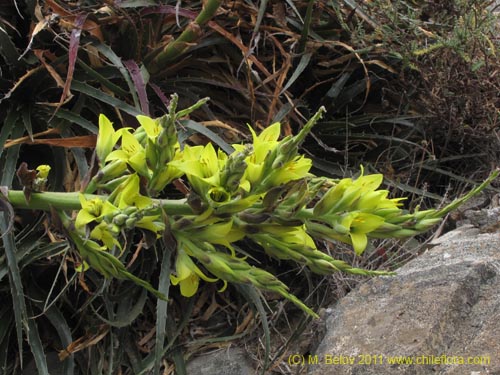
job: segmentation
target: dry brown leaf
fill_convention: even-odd
[[[248,313],[243,320],[241,324],[238,324],[238,325],[235,330],[234,335],[237,335],[243,332],[250,326],[251,326],[254,316],[252,310],[248,310]]]
[[[205,311],[201,318],[202,321],[208,321],[214,312],[218,310],[217,309],[221,307],[217,302],[215,296],[215,294],[212,294],[212,300],[210,305]]]
[[[58,355],[59,356],[59,360],[63,361],[69,356],[77,352],[97,344],[99,342],[108,334],[109,330],[109,326],[105,325],[101,325],[99,328],[97,333],[91,334],[87,334],[69,344],[66,348],[60,351]]]
[[[66,85],[63,79],[51,65],[47,63],[43,55],[44,55],[45,50],[36,49],[32,51],[39,60],[55,81],[58,87],[62,88]]]
[[[86,148],[94,148],[97,140],[97,135],[89,135],[85,136],[79,136],[64,138],[54,138],[38,139],[30,140],[29,137],[24,137],[14,140],[6,142],[5,148],[11,147],[15,145],[22,144],[34,145],[38,144],[49,145],[58,147],[71,148],[77,147]]]
[[[54,13],[60,16],[59,25],[68,31],[72,31],[75,27],[75,22],[78,16],[79,15],[75,14],[64,8],[53,0],[46,0],[46,5],[50,7]],[[102,42],[104,41],[100,25],[93,21],[88,19],[86,19],[81,29],[88,32],[100,41]]]

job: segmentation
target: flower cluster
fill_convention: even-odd
[[[252,144],[233,144],[234,152],[228,155],[210,144],[193,146],[186,144],[181,147],[177,140],[176,121],[207,102],[203,99],[191,107],[177,112],[177,98],[173,95],[168,114],[158,119],[138,115],[139,127],[115,129],[105,116],[100,116],[96,155],[99,169],[80,196],[81,207],[74,220],[76,231],[71,237],[87,264],[107,277],[128,278],[158,294],[152,286],[128,273],[120,261],[113,255],[116,249],[122,249],[123,233],[138,228],[159,238],[170,237],[175,247],[175,270],[170,278],[173,285],[179,285],[181,294],[187,297],[195,295],[202,280],[206,282],[222,282],[222,291],[228,283],[247,283],[261,289],[277,292],[310,314],[316,315],[288,291],[287,287],[272,274],[250,263],[253,254],[245,253],[234,243],[244,239],[251,241],[270,257],[293,261],[308,267],[314,272],[324,274],[341,271],[365,275],[387,274],[386,272],[362,270],[335,259],[318,249],[315,240],[339,241],[351,244],[356,254],[362,254],[370,238],[405,237],[427,230],[439,221],[445,214],[482,189],[496,174],[466,196],[439,210],[430,210],[407,213],[401,207],[401,198],[389,198],[389,192],[379,188],[383,181],[381,174],[365,175],[362,168],[360,177],[337,180],[314,176],[310,172],[312,161],[299,153],[299,147],[325,109],[320,109],[298,134],[280,139],[280,123],[273,124],[257,135],[252,128]],[[186,197],[175,204],[171,201],[154,199],[164,188],[180,177],[189,188]]]

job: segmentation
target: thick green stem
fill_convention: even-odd
[[[184,51],[188,49],[190,45],[200,38],[201,34],[201,27],[211,19],[215,14],[222,2],[221,0],[208,0],[199,14],[194,21],[190,23],[178,38],[165,46],[161,52],[157,53],[155,57],[146,65],[150,74],[156,74],[165,69],[166,65],[181,55]]]
[[[23,191],[15,190],[9,190],[7,198],[14,208],[25,209],[49,211],[52,207],[58,210],[81,210],[81,205],[78,192],[54,192],[32,193],[29,202],[27,202]],[[153,199],[153,202],[164,209],[167,214],[172,215],[185,215],[194,214],[191,208],[187,203],[185,199],[173,200]],[[84,194],[87,200],[98,198],[105,199],[108,197],[91,194]]]

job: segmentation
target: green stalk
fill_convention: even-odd
[[[189,24],[179,37],[164,47],[162,51],[158,52],[154,51],[151,53],[156,55],[147,65],[148,72],[152,74],[157,74],[164,69],[168,63],[174,60],[189,48],[190,44],[194,43],[201,35],[201,29],[200,27],[207,23],[215,14],[222,2],[222,0],[208,0],[199,14],[194,21]]]
[[[32,193],[29,202],[27,202],[23,191],[17,190],[8,190],[8,200],[14,208],[25,209],[49,211],[52,207],[58,210],[81,210],[81,205],[78,192],[52,192]],[[187,204],[186,199],[173,200],[153,199],[154,204],[162,207],[168,215],[188,215],[193,214],[191,207]],[[105,200],[108,196],[91,194],[84,194],[87,200],[99,198]]]

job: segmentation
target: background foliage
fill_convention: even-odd
[[[319,171],[337,177],[354,173],[362,161],[370,171],[383,171],[388,185],[413,196],[410,204],[433,205],[446,194],[454,196],[466,182],[483,179],[498,160],[500,92],[498,22],[492,1],[474,0],[418,1],[293,1],[289,0],[233,1],[193,1],[156,3],[150,0],[126,0],[119,2],[67,2],[26,0],[0,3],[0,140],[1,186],[20,187],[14,173],[21,162],[27,162],[31,169],[42,163],[52,165],[49,188],[55,191],[76,191],[89,171],[100,112],[106,114],[118,126],[136,126],[134,116],[142,112],[155,117],[165,113],[171,93],[179,93],[181,109],[208,95],[212,100],[179,125],[181,142],[197,143],[213,142],[221,147],[248,137],[247,123],[260,130],[275,121],[282,121],[283,136],[294,133],[323,104],[328,112],[304,147]],[[40,374],[46,373],[44,352],[51,367],[60,352],[65,373],[146,373],[163,353],[155,351],[157,322],[164,320],[166,311],[157,311],[155,301],[129,283],[114,281],[111,285],[96,274],[86,273],[84,279],[74,272],[68,246],[51,224],[51,217],[34,212],[17,212],[15,234],[4,234],[0,262],[0,293],[3,303],[0,307],[0,368],[7,373],[19,373],[21,366],[37,366]],[[257,297],[247,294],[250,304],[232,289],[220,294],[209,284],[192,300],[174,296],[168,308],[165,372],[182,370],[184,357],[239,339],[257,346],[257,311],[266,331],[286,325],[301,333],[308,327],[303,317],[294,318],[274,296],[266,296],[275,313],[264,310]],[[328,303],[327,290],[341,295],[352,284],[341,275],[333,283],[301,272],[299,282],[296,274],[278,263],[270,265],[295,288],[294,292],[318,307]],[[348,249],[324,247],[326,251],[370,267],[396,267],[409,255],[393,243],[381,243],[361,258],[353,258]],[[273,339],[273,352],[264,346],[255,359],[281,373],[280,355],[296,344],[287,335]],[[138,252],[130,271],[157,284],[160,263],[153,252]],[[19,342],[21,330],[29,331],[28,341]],[[5,212],[0,221],[3,234],[7,228]]]

